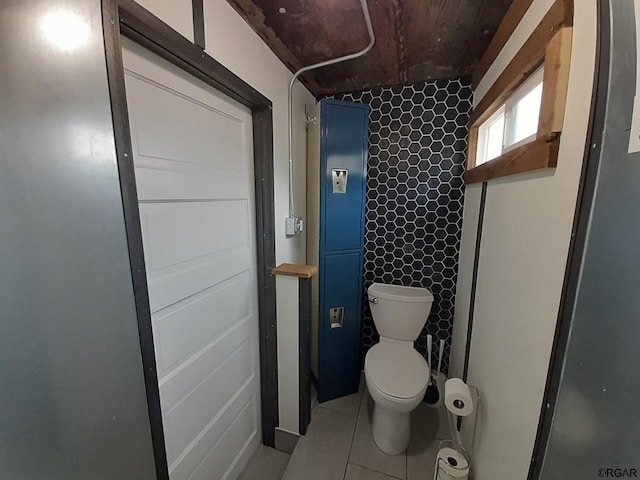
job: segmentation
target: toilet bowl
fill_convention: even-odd
[[[408,447],[410,435],[410,414],[422,401],[427,387],[429,375],[429,367],[425,359],[414,349],[413,344],[420,334],[427,320],[434,299],[428,289],[379,284],[375,283],[368,290],[368,297],[374,322],[380,336],[380,342],[370,349],[365,358],[365,378],[368,390],[374,402],[372,424],[372,433],[376,444],[383,452],[394,455],[402,453]]]

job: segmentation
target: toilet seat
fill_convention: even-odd
[[[410,345],[383,341],[372,347],[367,354],[365,360],[365,372],[368,378],[381,393],[389,397],[401,400],[408,400],[424,394],[428,382],[429,370],[426,360]]]

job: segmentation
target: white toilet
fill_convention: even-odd
[[[373,437],[378,447],[386,453],[394,455],[402,453],[408,446],[410,435],[410,414],[422,401],[428,384],[429,368],[426,360],[414,348],[413,342],[418,338],[427,320],[433,301],[433,296],[428,289],[374,283],[368,290],[368,298],[374,322],[380,337],[380,342],[371,348],[366,355],[364,369],[367,388],[374,402],[372,425]]]

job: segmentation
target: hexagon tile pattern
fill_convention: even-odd
[[[437,360],[439,339],[444,338],[446,342],[443,363],[445,374],[448,370],[462,222],[464,186],[462,176],[465,170],[469,116],[472,106],[472,93],[469,78],[421,82],[406,86],[380,87],[360,92],[334,95],[330,98],[369,104],[370,110],[364,266],[364,290],[375,282],[427,287],[435,298],[428,321],[415,346],[426,358],[426,334],[434,335],[434,365]],[[379,340],[365,295],[363,295],[363,316],[361,336],[362,357]]]

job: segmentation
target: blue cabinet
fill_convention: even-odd
[[[312,369],[317,381],[318,397],[320,402],[357,392],[360,378],[360,329],[362,302],[362,284],[366,166],[368,143],[368,105],[322,99],[314,113],[315,120],[309,127],[308,149],[307,248],[307,262],[319,266],[319,274],[314,282],[312,298],[313,317],[312,322]]]

